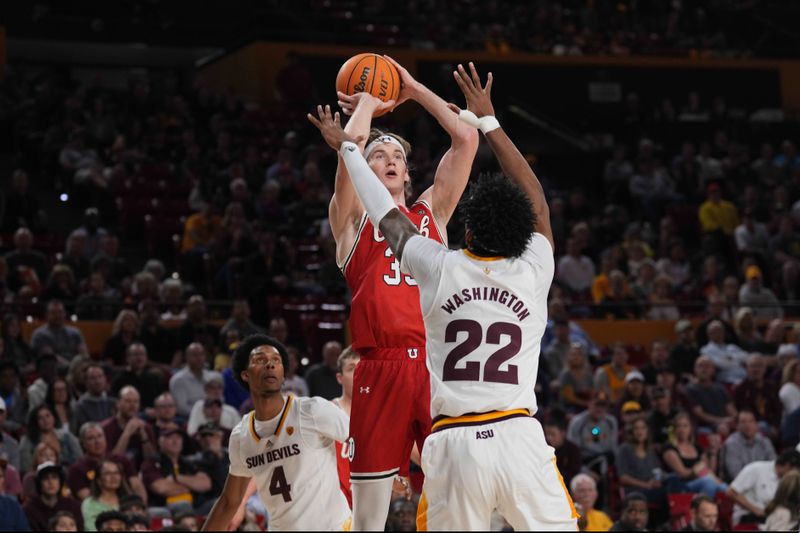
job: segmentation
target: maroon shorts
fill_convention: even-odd
[[[421,454],[424,440],[431,430],[429,373],[426,366],[424,348],[415,349],[376,349],[365,352],[355,369],[350,422],[350,477],[352,482],[372,481],[402,475],[407,476],[410,455],[415,441]]]

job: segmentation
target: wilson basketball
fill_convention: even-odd
[[[380,55],[372,53],[363,53],[352,57],[345,62],[340,69],[336,81],[336,90],[351,96],[358,92],[367,92],[379,98],[384,102],[397,99],[400,91],[400,79],[398,71],[393,65]],[[389,111],[388,109],[381,112],[377,112],[374,116],[379,116]]]

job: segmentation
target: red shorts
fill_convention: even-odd
[[[361,354],[361,359],[355,369],[350,424],[350,482],[372,481],[402,475],[407,476],[410,455],[415,441],[421,454],[424,440],[431,430],[429,374],[425,362],[424,348],[417,348],[416,352],[405,349],[384,349],[372,350]]]

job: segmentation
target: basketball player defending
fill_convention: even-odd
[[[270,531],[293,530],[343,530],[350,526],[350,510],[346,499],[339,486],[334,443],[347,439],[349,420],[343,411],[328,401],[318,397],[308,398],[282,395],[281,390],[288,361],[287,349],[276,339],[263,335],[254,335],[247,338],[237,347],[232,364],[235,378],[244,387],[249,390],[255,409],[243,417],[231,433],[229,445],[230,471],[221,495],[215,504],[202,529],[212,531],[226,530],[246,494],[251,478],[255,480],[258,492],[269,513],[269,527]]]
[[[355,192],[344,163],[340,158],[336,174],[334,194],[329,207],[330,224],[337,246],[337,259],[352,293],[350,323],[353,347],[362,356],[354,375],[350,436],[351,472],[354,530],[384,530],[394,479],[399,474],[406,474],[411,450],[415,440],[420,450],[430,430],[430,385],[425,360],[425,332],[419,305],[419,290],[413,277],[403,274],[384,237],[368,218]],[[410,179],[408,168],[409,144],[399,136],[370,130],[372,114],[386,104],[365,92],[351,97],[339,92],[340,104],[346,114],[353,113],[345,129],[353,137],[363,137],[357,148],[399,209],[423,235],[438,243],[446,242],[445,228],[467,183],[478,144],[478,136],[475,130],[457,119],[444,101],[415,79],[399,64],[395,63],[403,84],[398,100],[414,99],[433,116],[451,137],[451,145],[440,161],[432,185],[410,207],[406,207],[405,189]]]
[[[546,444],[541,425],[531,416],[537,408],[534,393],[541,339],[547,320],[547,296],[554,272],[553,246],[548,207],[540,184],[533,171],[496,121],[490,98],[492,76],[483,88],[473,65],[469,76],[461,65],[455,74],[457,83],[467,97],[468,111],[459,112],[464,121],[482,129],[502,168],[518,184],[518,188],[502,175],[483,178],[472,188],[465,203],[466,249],[453,251],[429,239],[425,239],[391,201],[357,149],[328,113],[312,121],[319,126],[328,144],[340,150],[359,196],[401,262],[401,270],[412,274],[420,285],[421,306],[426,328],[431,387],[432,432],[421,455],[426,478],[418,512],[418,530],[488,530],[493,509],[497,509],[516,530],[575,530],[577,514],[556,465],[553,449]]]

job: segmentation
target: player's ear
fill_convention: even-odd
[[[246,381],[249,385],[248,373],[246,370],[245,371],[241,371],[240,376],[245,383]]]
[[[336,378],[337,382],[341,385],[343,385],[343,377],[341,372],[337,372],[336,374]]]

